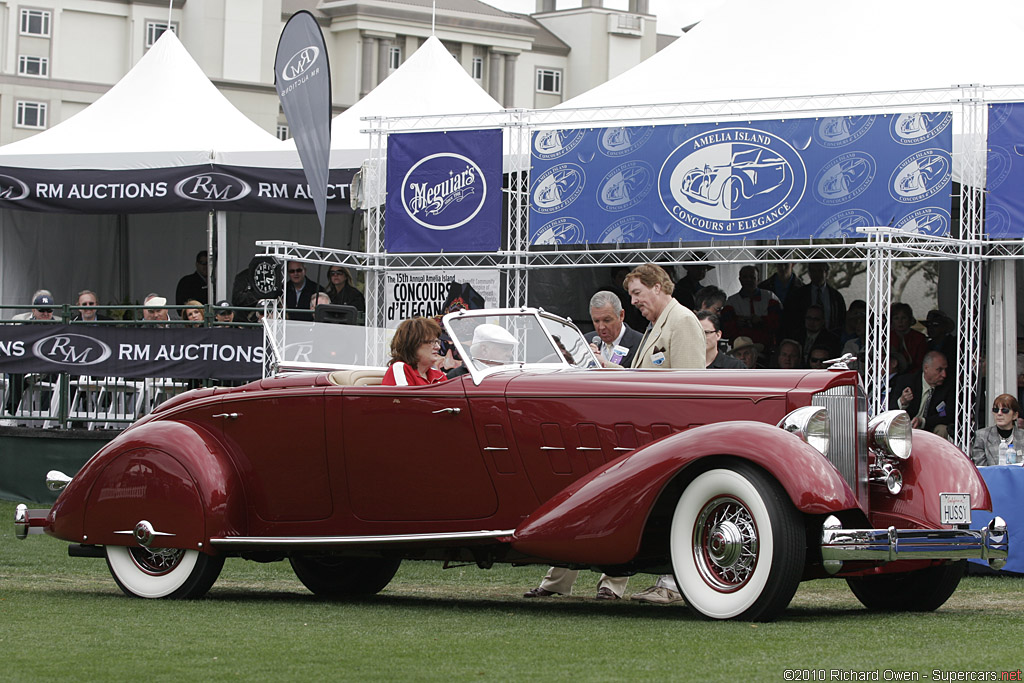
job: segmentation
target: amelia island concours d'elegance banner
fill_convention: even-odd
[[[1020,103],[989,104],[988,135],[988,149],[984,230],[986,236],[993,239],[1019,238],[1024,236],[1024,104]]]
[[[858,238],[857,227],[888,226],[915,233],[948,236],[950,224],[952,114],[948,112],[913,113],[744,122],[537,131],[533,136],[529,236],[532,245],[658,242],[704,240]]]
[[[0,326],[0,373],[53,373],[66,372],[78,375],[136,377],[172,377],[186,379],[213,378],[227,380],[249,380],[261,377],[264,351],[261,328],[127,328],[95,325],[17,324]]]
[[[388,139],[385,250],[392,253],[418,253],[497,251],[500,247],[502,222],[502,130],[475,130],[473,131],[393,134]]]

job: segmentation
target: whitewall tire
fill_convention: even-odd
[[[806,541],[801,517],[780,485],[760,469],[744,462],[727,469],[711,469],[696,476],[685,488],[676,506],[671,525],[670,547],[672,563],[677,584],[688,605],[703,616],[713,619],[771,620],[778,616],[788,605],[800,581],[806,554]]]
[[[207,555],[194,550],[170,549],[153,549],[140,547],[106,546],[106,556],[108,567],[118,586],[129,596],[147,598],[197,598],[205,594],[217,578],[223,565],[224,558]]]

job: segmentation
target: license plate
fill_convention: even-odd
[[[971,523],[971,502],[969,493],[940,493],[941,524],[948,525],[959,525]]]

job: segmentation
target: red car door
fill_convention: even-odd
[[[481,453],[462,380],[457,379],[425,387],[345,387],[340,400],[328,402],[329,419],[337,411],[336,404],[340,403],[348,492],[354,516],[365,521],[419,521],[478,520],[493,516],[497,508],[497,495]]]

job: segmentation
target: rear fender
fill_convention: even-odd
[[[150,543],[152,547],[190,548],[210,552],[208,539],[213,536],[245,535],[245,509],[243,489],[235,468],[213,434],[194,424],[160,420],[146,423],[124,433],[101,449],[70,482],[51,509],[47,522],[47,533],[71,542],[93,545],[130,545],[136,542],[131,533],[140,521],[148,521],[159,535]]]
[[[638,552],[643,531],[651,511],[668,484],[683,471],[709,457],[726,455],[741,458],[759,465],[781,483],[795,506],[803,513],[818,515],[859,508],[856,496],[832,465],[820,453],[797,437],[776,427],[760,422],[737,421],[703,426],[663,438],[616,460],[603,469],[593,471],[552,497],[518,527],[513,537],[512,546],[530,556],[558,561],[610,566],[628,563]]]

